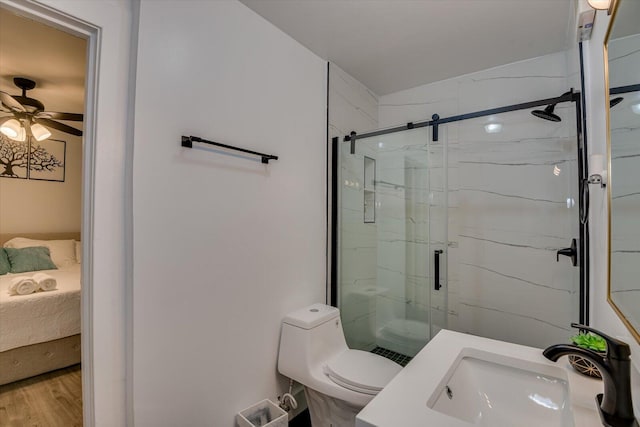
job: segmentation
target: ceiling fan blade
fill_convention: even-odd
[[[26,112],[26,109],[16,100],[10,95],[5,92],[0,91],[0,102],[6,107],[13,111],[20,112]]]
[[[36,113],[35,118],[41,118],[61,120],[76,121],[83,121],[83,114],[57,112],[44,111]]]
[[[82,136],[83,132],[80,130],[62,123],[50,119],[44,118],[38,118],[37,123],[59,130],[63,132],[78,136]]]

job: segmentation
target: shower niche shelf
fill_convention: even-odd
[[[375,223],[375,171],[376,163],[375,159],[364,156],[364,182],[363,197],[364,223]]]

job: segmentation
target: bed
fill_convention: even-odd
[[[80,333],[81,317],[81,266],[77,263],[59,267],[55,270],[44,270],[40,272],[55,276],[57,283],[57,290],[18,296],[9,296],[8,291],[9,283],[13,277],[20,275],[30,276],[34,273],[27,272],[0,276],[0,385],[80,363],[81,357]],[[0,246],[15,237],[21,237],[40,240],[80,240],[80,233],[30,234],[23,234],[18,235],[0,235]]]

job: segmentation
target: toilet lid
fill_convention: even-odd
[[[358,350],[347,350],[331,361],[326,365],[324,371],[331,380],[337,384],[348,389],[359,392],[374,395],[378,393],[403,367],[390,360],[374,354]]]

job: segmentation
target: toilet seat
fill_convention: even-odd
[[[377,355],[363,351],[357,350],[347,350],[342,353],[324,366],[324,373],[335,383],[350,390],[370,395],[377,395],[388,383],[402,368],[401,366],[392,361]]]

